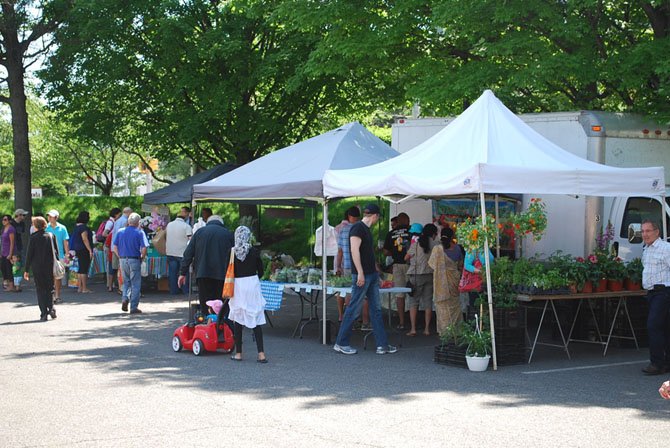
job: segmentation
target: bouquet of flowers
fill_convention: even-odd
[[[139,224],[144,228],[149,230],[152,232],[156,232],[156,231],[165,229],[167,225],[166,219],[161,215],[153,211],[152,214],[141,219]]]
[[[459,243],[466,251],[475,251],[479,249],[483,249],[485,245],[485,240],[488,239],[489,246],[494,244],[496,235],[495,218],[488,214],[484,223],[481,216],[476,217],[475,219],[469,218],[465,221],[457,226],[456,234]]]

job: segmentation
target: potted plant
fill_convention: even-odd
[[[435,346],[434,353],[434,363],[465,367],[465,359],[466,345],[464,335],[469,327],[467,323],[461,321],[447,326],[445,330],[440,336],[440,344]]]
[[[482,329],[480,325],[478,316],[475,314],[474,327],[467,326],[468,329],[463,336],[464,340],[467,344],[466,354],[465,358],[470,371],[485,371],[488,367],[490,359],[491,345],[491,335],[490,331]]]
[[[590,254],[587,259],[587,276],[593,287],[594,292],[605,292],[607,289],[607,280],[604,276],[603,264],[606,258],[601,255]]]
[[[623,288],[623,283],[626,276],[626,267],[623,263],[621,258],[617,257],[610,257],[607,264],[606,269],[606,276],[608,280],[608,289],[611,291],[621,291]]]
[[[640,258],[635,258],[629,262],[626,266],[626,270],[627,278],[625,279],[625,283],[626,289],[631,290],[637,290],[641,289],[642,277],[643,266]]]

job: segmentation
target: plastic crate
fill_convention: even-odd
[[[465,358],[466,347],[457,347],[452,344],[440,345],[435,346],[434,355],[434,362],[440,364],[458,367],[467,368],[467,364]]]

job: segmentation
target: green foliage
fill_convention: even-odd
[[[452,344],[458,347],[467,344],[464,335],[470,331],[471,325],[463,321],[456,322],[458,323],[448,325],[445,330],[440,336],[440,339],[442,346]]]
[[[14,186],[12,184],[6,183],[2,183],[4,184],[0,184],[0,199],[3,199],[7,200],[12,198],[14,190]]]
[[[635,258],[629,262],[626,266],[626,271],[629,278],[633,281],[637,283],[642,283],[642,278],[643,266],[640,258]]]
[[[463,327],[464,331],[462,337],[463,345],[467,344],[466,356],[477,356],[482,357],[490,354],[492,346],[492,339],[490,330],[486,329],[478,329],[478,328],[475,322],[471,322]]]
[[[57,49],[41,74],[51,106],[65,114],[79,137],[113,147],[120,146],[136,151],[141,148],[163,162],[177,161],[187,157],[203,168],[226,161],[247,162],[271,151],[305,139],[342,123],[342,117],[365,110],[373,111],[373,100],[361,96],[360,86],[353,84],[349,70],[338,73],[319,73],[310,59],[323,41],[323,30],[309,27],[295,27],[279,8],[284,1],[235,0],[227,2],[160,0],[99,0],[94,2],[77,2],[72,13],[56,33]]]

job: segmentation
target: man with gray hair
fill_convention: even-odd
[[[197,284],[201,311],[205,312],[207,308],[206,301],[214,299],[221,299],[224,281],[231,250],[234,244],[234,235],[224,226],[222,217],[218,215],[213,215],[208,218],[206,225],[193,235],[183,254],[178,282],[180,287],[185,283],[189,268],[195,258],[195,266],[194,270]]]
[[[112,249],[119,259],[123,282],[122,295],[122,311],[128,311],[128,306],[130,302],[130,314],[135,314],[143,312],[138,307],[140,299],[141,281],[141,262],[146,256],[149,244],[145,233],[139,228],[140,216],[136,213],[130,213],[127,219],[127,227],[121,228],[113,238],[112,243]]]

